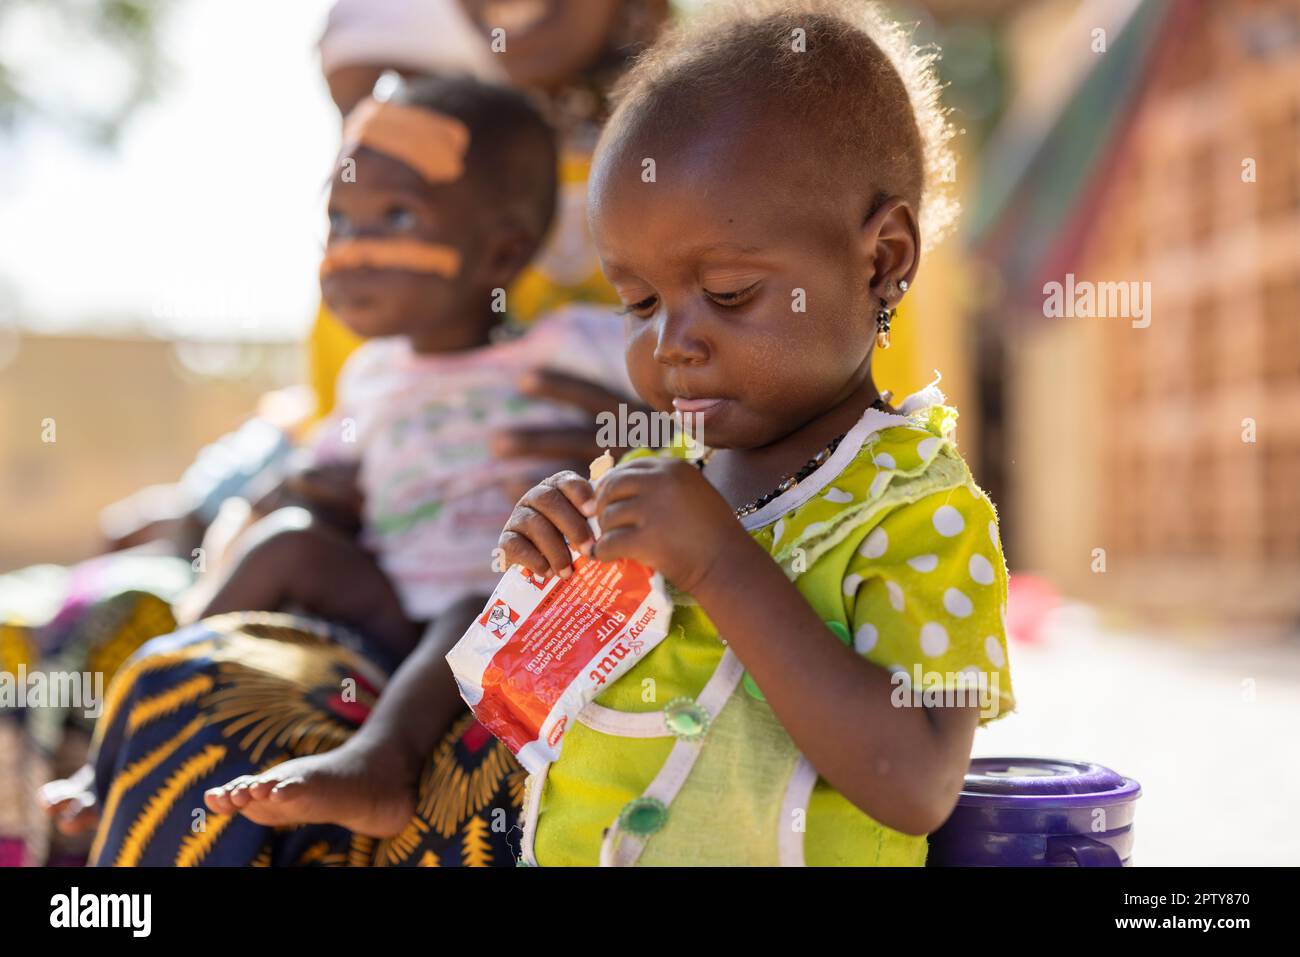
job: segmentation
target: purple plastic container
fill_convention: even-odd
[[[930,836],[927,866],[990,866],[1009,867],[1082,866],[1128,866],[1131,862],[1135,808],[1141,789],[1137,782],[1094,763],[1035,758],[974,758],[954,812],[941,828]]]

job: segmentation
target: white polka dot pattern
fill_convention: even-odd
[[[955,588],[948,588],[943,594],[943,603],[946,610],[955,617],[965,618],[970,616],[973,610],[973,606],[970,599],[962,592]]]
[[[924,574],[934,571],[937,567],[939,563],[938,555],[933,554],[926,554],[913,557],[907,561],[907,564],[916,571]]]
[[[942,676],[944,687],[957,687],[959,673],[981,677],[997,675],[992,687],[1000,697],[998,713],[1014,708],[1001,612],[1005,598],[1005,578],[998,570],[1003,564],[992,506],[976,486],[968,485],[932,494],[888,512],[871,527],[862,529],[844,571],[846,613],[854,635],[854,649],[878,665],[896,663],[909,674],[915,666],[925,674]],[[903,447],[903,461],[912,453]]]
[[[936,531],[942,536],[950,538],[958,535],[965,529],[965,522],[960,512],[952,506],[945,504],[936,509],[933,515],[932,522]]]
[[[1006,659],[1002,644],[998,637],[993,635],[988,635],[984,641],[984,648],[986,656],[993,665],[999,669],[1005,666]]]
[[[935,622],[929,622],[922,626],[920,634],[920,641],[921,649],[925,656],[932,658],[942,655],[949,648],[949,636],[947,631],[942,625]]]
[[[860,654],[867,654],[875,648],[880,634],[876,626],[868,622],[861,625],[855,633],[854,646],[856,651]]]
[[[993,566],[982,554],[976,553],[971,556],[968,565],[968,570],[972,580],[981,585],[988,585],[993,584],[995,577]]]
[[[859,554],[868,559],[877,559],[884,555],[888,547],[888,536],[883,528],[877,527],[868,536],[859,550]]]

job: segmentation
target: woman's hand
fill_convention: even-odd
[[[602,413],[617,415],[621,405],[631,412],[649,413],[648,407],[595,383],[554,371],[538,370],[524,376],[517,386],[528,397],[548,400],[575,407],[590,415],[590,425],[549,428],[543,427],[527,427],[501,430],[493,436],[492,451],[499,458],[529,457],[562,462],[572,469],[583,472],[589,462],[606,450],[597,441],[596,417]],[[521,499],[532,485],[553,469],[553,465],[546,472],[520,480],[505,489],[511,498]],[[610,452],[617,458],[625,450],[611,447]]]
[[[304,507],[327,522],[345,531],[355,531],[360,528],[363,497],[359,483],[359,462],[332,462],[316,465],[307,465],[291,469],[271,490],[257,499],[253,506],[254,515],[263,517],[281,508],[290,507]]]
[[[584,513],[596,515],[601,531],[591,555],[600,561],[629,558],[659,570],[679,589],[692,594],[712,575],[753,544],[728,505],[693,464],[679,459],[644,457],[613,469],[598,486],[595,497],[580,508]]]

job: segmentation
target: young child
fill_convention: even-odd
[[[513,502],[504,489],[523,470],[536,470],[538,460],[496,460],[488,449],[492,429],[508,426],[559,426],[580,413],[521,397],[513,386],[523,373],[546,366],[619,388],[624,381],[619,327],[606,310],[574,308],[542,321],[522,337],[500,341],[504,290],[535,253],[554,214],[557,151],[551,131],[520,94],[466,78],[414,80],[387,101],[366,100],[351,114],[330,198],[330,237],[321,271],[322,293],[334,313],[367,341],[349,360],[340,379],[339,406],[322,428],[305,477],[287,484],[311,507],[279,509],[243,535],[239,559],[200,615],[249,610],[296,610],[340,624],[379,643],[391,661],[403,661],[360,731],[334,751],[299,757],[208,790],[205,803],[218,814],[240,812],[260,824],[334,822],[366,835],[390,836],[408,822],[415,807],[414,777],[441,735],[461,709],[442,656],[482,606],[499,573],[491,552]],[[361,502],[360,539],[348,532],[347,512]]]
[[[524,815],[524,861],[544,865],[711,864],[922,865],[930,833],[949,816],[962,786],[976,726],[1013,709],[1003,621],[1007,579],[993,505],[975,483],[949,437],[955,416],[932,388],[891,409],[872,380],[872,348],[887,346],[892,311],[915,278],[924,234],[934,238],[952,217],[942,190],[952,165],[931,61],[910,47],[903,33],[860,0],[749,0],[717,4],[670,36],[635,66],[598,150],[591,182],[591,225],[605,271],[627,305],[626,359],[636,391],[657,410],[697,413],[707,452],[698,464],[674,454],[634,452],[593,487],[575,473],[559,473],[524,496],[501,537],[505,557],[538,573],[566,573],[572,546],[599,560],[629,557],[661,570],[677,594],[669,636],[582,713],[547,772],[530,777]]]

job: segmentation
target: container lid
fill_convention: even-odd
[[[1075,796],[1088,804],[1103,798],[1108,801],[1136,798],[1140,792],[1137,782],[1096,763],[1054,759],[1018,758],[977,758],[972,760],[960,798],[962,805],[996,803],[1010,799],[1016,801],[1045,800],[1063,804],[1073,804]]]

